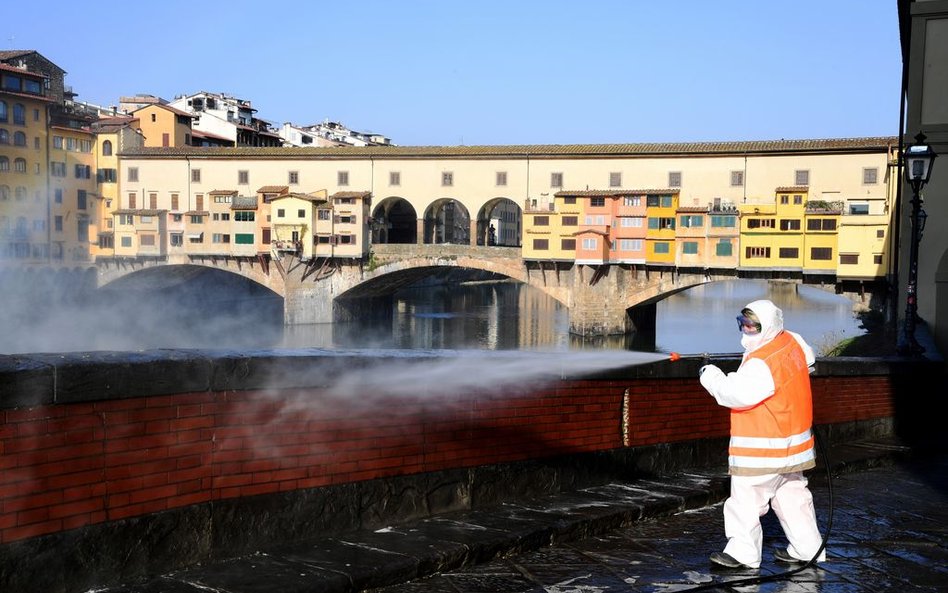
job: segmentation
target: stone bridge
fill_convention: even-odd
[[[791,283],[809,282],[806,278],[785,271],[742,273],[735,270],[704,270],[628,264],[584,265],[571,262],[538,262],[522,260],[520,249],[514,247],[413,244],[376,244],[367,261],[344,261],[321,258],[305,261],[290,255],[249,257],[184,255],[150,259],[97,261],[98,287],[132,273],[161,266],[209,266],[243,276],[269,288],[284,298],[284,320],[287,325],[329,323],[379,312],[380,299],[387,299],[397,290],[423,279],[438,271],[451,268],[482,271],[522,282],[543,292],[567,307],[571,333],[586,336],[612,335],[654,329],[657,302],[677,292],[710,282],[740,278],[768,279]],[[884,310],[887,286],[849,286],[831,278],[814,286],[852,299],[855,310]]]

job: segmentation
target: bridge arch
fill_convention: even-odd
[[[418,217],[415,209],[406,198],[399,196],[388,196],[376,204],[372,212],[372,244],[413,244],[417,242]]]
[[[423,243],[428,244],[447,244],[466,245],[470,244],[471,224],[471,219],[468,209],[459,200],[449,197],[443,197],[432,202],[425,211],[423,229],[424,227]]]
[[[500,196],[489,199],[484,203],[478,212],[476,221],[477,245],[493,245],[513,247],[520,247],[522,238],[522,210],[518,204],[508,197]]]

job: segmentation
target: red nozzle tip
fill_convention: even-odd
[[[669,358],[671,362],[677,361],[681,358],[680,354],[676,352],[671,352]]]

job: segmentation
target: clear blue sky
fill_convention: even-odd
[[[0,48],[36,50],[65,69],[79,100],[105,105],[116,104],[120,96],[144,92],[168,99],[202,90],[227,93],[251,101],[259,116],[277,126],[287,121],[302,125],[331,118],[357,130],[382,133],[400,145],[550,144],[754,140],[897,135],[901,68],[896,0],[584,0],[351,0],[189,2],[173,1],[98,5],[83,3],[28,3],[0,25]]]

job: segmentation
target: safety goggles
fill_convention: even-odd
[[[739,331],[747,335],[758,334],[761,330],[760,324],[743,315],[738,315],[736,318],[738,325]]]

